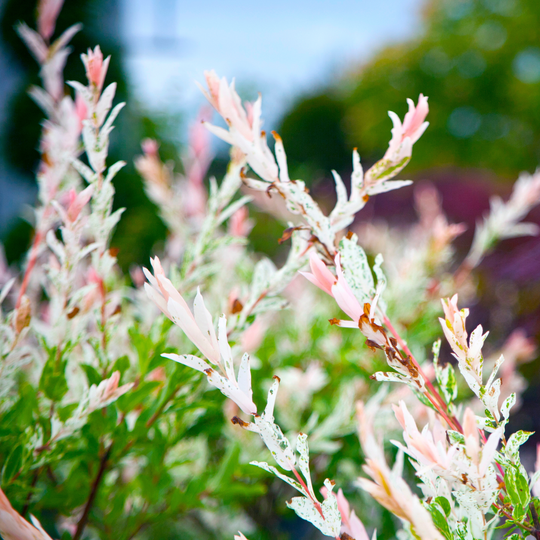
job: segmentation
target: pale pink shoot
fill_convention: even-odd
[[[441,299],[446,319],[439,318],[444,334],[452,349],[453,355],[457,358],[461,368],[473,376],[478,384],[482,385],[482,366],[483,362],[482,349],[483,345],[488,333],[484,334],[481,324],[472,332],[467,343],[468,334],[466,328],[466,320],[469,313],[468,309],[459,310],[457,306],[458,299],[457,294],[451,299]]]
[[[155,257],[151,262],[154,272],[153,276],[146,268],[142,268],[149,283],[145,283],[145,290],[150,298],[162,312],[183,330],[186,335],[208,360],[216,365],[220,365],[220,352],[211,316],[205,306],[199,290],[194,301],[194,314],[192,313],[184,299],[165,275],[159,259]]]
[[[540,472],[540,443],[538,443],[536,448],[536,452],[535,473],[536,473]],[[535,497],[539,497],[540,495],[540,480],[539,480],[535,482],[535,483],[532,487],[532,492]]]
[[[404,440],[407,445],[407,450],[410,455],[423,466],[432,467],[436,466],[444,470],[451,469],[451,461],[456,452],[456,447],[446,448],[445,436],[443,430],[434,430],[432,433],[427,426],[420,432],[417,427],[415,420],[409,412],[404,401],[400,401],[399,406],[393,405],[393,409],[397,419],[404,430],[403,435]]]
[[[78,132],[81,133],[83,126],[83,120],[87,119],[88,113],[88,108],[84,99],[81,95],[77,92],[75,100],[75,113],[78,120]]]
[[[141,146],[144,153],[148,155],[153,157],[157,157],[158,153],[159,145],[156,140],[148,138],[147,138],[142,141]]]
[[[87,54],[82,54],[81,56],[86,69],[86,73],[89,83],[95,86],[100,92],[103,86],[110,60],[110,56],[103,60],[103,55],[99,46],[99,45],[93,50],[89,48]]]
[[[339,306],[354,322],[358,322],[363,313],[363,309],[347,282],[343,273],[340,261],[340,254],[338,253],[335,258],[337,278],[336,282],[332,285],[332,294]]]
[[[467,408],[463,420],[463,429],[465,440],[465,445],[467,453],[473,463],[477,468],[480,478],[484,477],[489,466],[493,461],[497,447],[501,437],[501,430],[500,428],[491,433],[481,449],[480,444],[480,438],[475,415],[470,408]]]
[[[208,106],[201,108],[197,120],[190,126],[189,133],[189,143],[188,154],[184,160],[188,181],[202,187],[204,178],[207,172],[212,159],[211,142],[209,133],[204,124],[204,122],[210,121],[212,114],[212,110]]]
[[[249,220],[249,213],[247,207],[243,206],[236,211],[231,217],[229,221],[229,235],[239,238],[246,238],[253,226],[252,220]]]
[[[338,508],[342,518],[340,534],[347,534],[355,540],[369,540],[369,538],[365,528],[361,520],[355,514],[354,510],[350,511],[350,505],[345,497],[341,488],[338,490],[337,494],[331,493],[324,487],[320,490],[326,500],[330,496],[336,496]]]
[[[141,145],[144,155],[138,156],[135,160],[135,166],[137,170],[148,184],[159,186],[159,188],[168,188],[171,182],[170,171],[168,167],[161,162],[159,155],[159,144],[155,140],[147,138],[142,141]]]
[[[49,40],[54,32],[57,18],[64,2],[64,0],[40,0],[37,10],[38,15],[37,20],[38,31],[44,40]]]
[[[407,147],[405,154],[409,156],[412,149],[412,145],[418,140],[427,128],[429,123],[424,121],[429,111],[428,102],[428,98],[420,94],[417,107],[412,100],[408,99],[409,110],[406,114],[402,123],[397,114],[391,111],[388,113],[393,123],[392,134],[392,138],[389,144],[389,147],[385,155],[386,158],[392,158],[400,155],[405,147]]]
[[[335,299],[338,305],[352,320],[354,324],[347,321],[340,321],[338,325],[348,327],[356,327],[363,312],[362,307],[352,291],[346,280],[342,270],[339,252],[335,258],[336,271],[337,276],[333,275],[321,259],[313,252],[310,253],[310,267],[312,273],[304,272],[299,272],[308,280]]]
[[[73,223],[77,220],[81,212],[85,205],[89,202],[92,197],[94,190],[94,186],[90,185],[79,193],[77,194],[74,190],[70,190],[69,195],[69,205],[66,214],[69,221]]]
[[[402,139],[409,137],[413,143],[417,141],[423,133],[427,127],[425,120],[429,111],[428,100],[429,98],[420,93],[417,106],[415,106],[413,100],[407,98],[409,109],[404,118],[402,127],[403,131]]]
[[[315,252],[311,250],[310,257],[310,265],[311,273],[305,272],[298,272],[312,283],[331,296],[333,296],[332,291],[332,287],[336,279],[336,278],[321,259],[317,256]]]
[[[114,401],[131,389],[134,385],[134,383],[128,383],[119,387],[118,384],[120,380],[120,372],[116,371],[111,376],[111,377],[100,382],[97,386],[93,385],[90,389],[89,396],[89,412],[105,406]]]

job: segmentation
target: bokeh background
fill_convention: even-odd
[[[135,264],[146,264],[153,248],[168,234],[147,197],[132,164],[144,136],[159,138],[163,158],[177,161],[186,139],[189,124],[195,120],[204,101],[194,81],[202,82],[204,69],[215,69],[219,75],[236,78],[239,91],[246,100],[262,91],[265,128],[279,131],[287,149],[292,178],[303,178],[323,205],[333,203],[332,168],[348,177],[354,146],[368,166],[384,154],[391,128],[388,109],[404,116],[407,96],[416,100],[420,92],[430,97],[429,129],[414,149],[413,160],[400,177],[415,179],[415,185],[433,183],[443,196],[443,206],[451,221],[468,224],[468,230],[456,243],[463,257],[470,245],[475,222],[487,210],[491,194],[506,196],[521,171],[533,172],[540,163],[540,2],[536,0],[289,0],[275,0],[271,3],[209,0],[197,3],[178,0],[66,0],[57,28],[83,21],[85,29],[73,39],[73,56],[66,69],[66,80],[83,78],[82,64],[73,60],[88,47],[99,43],[104,53],[113,55],[108,79],[119,81],[118,99],[128,101],[112,139],[111,160],[124,159],[129,165],[116,176],[116,206],[128,208],[114,237],[121,266],[126,270]],[[25,92],[37,79],[37,67],[13,30],[17,20],[34,25],[35,0],[0,0],[0,237],[9,264],[17,265],[29,245],[31,230],[25,206],[34,202],[40,111]],[[477,271],[481,294],[473,310],[471,324],[481,323],[491,329],[493,340],[502,343],[515,327],[524,328],[528,336],[540,337],[540,241],[534,237],[502,242]],[[377,198],[361,213],[360,220],[386,219],[394,226],[414,221],[413,186]],[[520,367],[529,382],[522,410],[513,417],[521,429],[540,429],[538,360]],[[253,210],[257,223],[250,238],[257,249],[279,258],[278,241],[283,227]],[[226,164],[226,147],[216,142],[212,172],[219,176]],[[540,223],[538,208],[527,220]]]

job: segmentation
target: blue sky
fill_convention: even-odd
[[[263,91],[263,113],[269,123],[274,123],[296,95],[325,84],[345,70],[368,58],[374,51],[388,43],[402,40],[412,36],[421,28],[420,11],[422,0],[309,0],[275,0],[271,2],[257,2],[208,0],[200,2],[173,0],[122,0],[123,33],[128,44],[128,69],[131,81],[138,97],[156,109],[172,108],[194,114],[202,101],[194,80],[202,81],[204,69],[215,69],[219,75],[236,78],[238,87]]]
[[[187,121],[194,120],[201,105],[204,101],[194,81],[203,82],[203,70],[215,69],[219,75],[236,78],[237,87],[244,98],[253,99],[259,90],[263,95],[263,115],[266,129],[273,129],[295,97],[323,86],[345,71],[367,59],[379,48],[389,43],[403,40],[415,35],[421,28],[420,10],[423,0],[275,0],[271,2],[228,0],[120,0],[121,33],[126,45],[128,75],[136,97],[154,111],[181,113]],[[10,185],[10,196],[0,199],[0,230],[19,211],[22,202],[33,200],[34,190],[24,188],[12,171],[5,171],[0,162],[0,193],[6,194]],[[181,139],[185,137],[185,122],[179,134]]]

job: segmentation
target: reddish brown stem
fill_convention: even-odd
[[[152,416],[146,423],[146,429],[150,428],[153,424],[159,417],[165,408],[169,403],[175,396],[179,389],[179,387],[177,387],[165,400],[158,408]]]
[[[431,394],[426,394],[436,408],[449,424],[449,425],[454,427],[458,432],[462,433],[463,431],[462,427],[459,422],[455,417],[450,418],[447,413],[448,407],[440,395],[424,372],[416,359],[387,316],[383,314],[383,321],[404,352],[408,355],[415,366],[425,381],[427,387]],[[437,401],[435,403],[432,398],[433,398]]]
[[[425,395],[435,408],[439,414],[443,417],[450,427],[454,428],[456,431],[460,431],[462,427],[457,425],[455,419],[449,417],[447,413],[440,406],[431,394],[427,393]]]
[[[307,494],[308,494],[310,499],[311,499],[322,518],[325,519],[324,515],[322,511],[322,508],[319,502],[311,496],[310,492],[308,488],[303,480],[295,468],[293,466],[292,470],[297,479],[304,489]],[[335,536],[336,540],[340,540],[340,536]]]
[[[31,501],[35,486],[36,486],[41,470],[41,468],[40,468],[35,471],[32,481],[30,485],[30,489],[27,495],[27,497],[24,506],[21,511],[21,517],[25,517],[28,511]]]
[[[102,479],[106,469],[108,460],[112,450],[113,443],[111,443],[101,459],[99,469],[95,479],[92,485],[88,500],[87,501],[81,518],[78,523],[76,531],[73,540],[79,540],[83,533],[87,523],[90,511],[96,496]]]
[[[499,482],[502,482],[504,479],[504,472],[501,465],[499,463],[495,463],[499,471],[501,476],[498,479]],[[479,433],[481,437],[484,446],[487,441],[487,439],[483,430],[479,428]]]
[[[536,540],[540,540],[540,521],[535,506],[534,501],[530,501],[529,508],[531,512],[531,515],[533,519],[534,526],[534,530],[532,531],[531,531]]]
[[[324,520],[324,517],[320,503],[317,500],[312,497],[308,488],[303,480],[295,468],[293,466],[292,470],[297,479],[304,489],[305,491],[313,502],[319,513]]]

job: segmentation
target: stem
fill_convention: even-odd
[[[164,402],[146,423],[146,428],[149,428],[159,417],[163,411],[165,407],[176,394],[178,390],[178,388],[166,398]],[[131,438],[120,452],[118,456],[122,457],[130,450],[135,443],[135,439]],[[140,380],[137,379],[134,388],[138,386]],[[124,418],[123,414],[119,423],[123,422]]]
[[[315,505],[316,508],[323,519],[324,520],[325,519],[322,510],[320,503],[315,499],[314,499],[305,483],[295,468],[293,466],[292,470],[297,479],[311,499]]]
[[[540,523],[537,511],[534,504],[534,500],[529,503],[529,509],[530,509],[534,524],[534,529],[535,530],[531,531],[534,537],[538,540],[540,540]]]
[[[96,497],[100,483],[106,470],[107,462],[110,456],[112,449],[114,443],[111,443],[101,458],[99,469],[91,488],[90,494],[87,501],[81,518],[78,524],[73,540],[80,540],[86,526],[91,508]]]
[[[146,423],[146,428],[149,428],[157,419],[161,414],[163,411],[165,407],[175,396],[178,391],[178,386],[164,401],[158,408],[156,411],[152,416]]]
[[[458,431],[460,431],[452,418],[450,418],[447,414],[440,406],[431,394],[427,393],[425,395],[435,408],[439,414],[443,417],[450,427],[452,427]]]
[[[320,504],[317,500],[318,499],[314,499],[305,483],[295,468],[293,466],[292,470],[295,475],[297,479],[311,499],[322,518],[325,520],[324,514],[323,514],[321,505]],[[335,537],[336,540],[340,540],[340,539],[339,535]],[[334,495],[329,495],[332,496]]]
[[[447,413],[448,407],[432,384],[426,376],[414,356],[388,318],[383,312],[383,321],[402,349],[407,354],[426,382],[426,385],[432,394],[426,392],[426,396],[445,420],[459,432],[463,433],[462,427],[457,419],[453,416],[450,418]],[[520,524],[533,535],[536,540],[540,540],[540,521],[533,501],[529,506],[534,523],[534,528],[524,524]],[[513,519],[511,514],[498,504],[494,502],[494,506],[508,519]],[[502,476],[501,481],[504,477],[504,473],[501,465],[497,463],[497,468]],[[479,430],[484,445],[487,440],[483,430]]]
[[[30,505],[33,490],[35,487],[41,471],[41,468],[38,468],[34,474],[26,500],[24,505],[21,511],[21,517],[25,517]]]
[[[143,522],[142,522],[138,524],[134,530],[127,538],[127,540],[131,540],[140,532],[143,527],[147,526],[147,523]]]
[[[446,408],[446,403],[442,399],[427,376],[426,376],[418,362],[410,350],[405,342],[394,327],[388,317],[384,315],[383,321],[399,344],[402,349],[411,359],[411,360],[422,376],[426,380],[426,385],[435,397],[444,408]]]
[[[424,372],[416,359],[387,316],[383,313],[383,322],[388,328],[402,349],[409,357],[425,381],[427,387],[431,394],[432,395],[426,394],[428,398],[447,422],[449,425],[454,427],[456,431],[463,433],[462,427],[458,420],[454,416],[450,417],[448,414],[448,409],[447,405]],[[436,402],[434,402],[431,396],[436,400]]]

